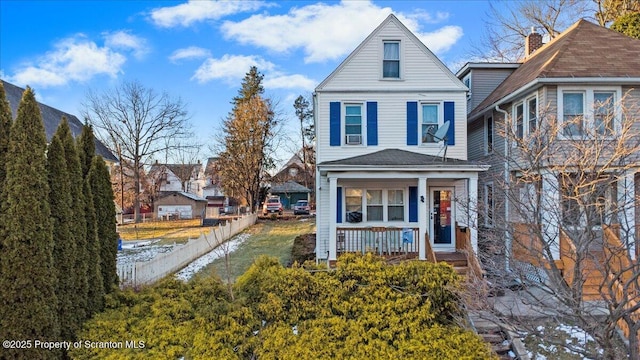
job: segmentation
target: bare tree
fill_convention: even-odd
[[[485,30],[484,39],[470,52],[473,57],[489,61],[515,62],[522,58],[524,54],[523,47],[524,39],[531,31],[531,27],[536,28],[538,32],[548,34],[552,40],[573,23],[582,18],[593,16],[595,5],[585,0],[527,0],[510,2],[490,3],[490,10],[485,19]]]
[[[131,166],[131,172],[124,171],[124,175],[131,174],[134,180],[134,210],[136,221],[139,221],[141,172],[144,166],[151,158],[155,154],[177,147],[180,140],[189,138],[191,134],[188,113],[185,105],[180,98],[172,98],[166,93],[159,93],[136,82],[124,82],[120,86],[99,94],[93,91],[89,91],[84,102],[84,116],[97,130],[97,135],[110,150],[115,153],[120,149],[122,158],[126,164]]]
[[[496,155],[508,164],[509,175],[492,179],[503,208],[508,206],[509,212],[479,208],[481,218],[491,217],[492,231],[484,231],[482,248],[487,249],[481,258],[485,264],[496,263],[493,252],[507,253],[508,267],[490,266],[494,282],[506,286],[504,279],[510,278],[525,286],[524,290],[514,293],[536,317],[579,326],[593,336],[603,354],[549,337],[544,340],[591,358],[618,359],[626,353],[633,359],[638,359],[638,338],[640,326],[640,265],[637,261],[636,220],[635,174],[640,168],[640,134],[637,125],[637,104],[624,99],[613,105],[611,98],[597,104],[589,119],[579,116],[558,120],[555,111],[539,109],[534,131],[527,135],[520,132],[516,123],[508,117],[498,128],[505,129],[499,133],[510,145],[503,150],[495,148]],[[515,327],[533,334],[538,332],[537,324],[513,311],[508,318]],[[622,329],[628,340],[622,354],[617,329]],[[500,306],[498,297],[494,305]]]

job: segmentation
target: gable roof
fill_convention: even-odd
[[[386,149],[371,153],[338,160],[322,162],[318,166],[335,165],[358,166],[365,166],[378,167],[382,166],[393,167],[419,166],[430,165],[476,165],[476,163],[468,161],[451,158],[444,158],[444,162],[442,157],[412,152],[398,149]]]
[[[585,20],[580,20],[550,42],[544,45],[523,62],[521,66],[508,77],[483,101],[470,113],[470,119],[483,113],[494,105],[523,88],[533,84],[537,81],[543,82],[565,79],[592,78],[596,81],[608,81],[615,84],[616,77],[620,81],[628,81],[633,79],[640,80],[640,41],[609,29],[594,24]]]
[[[293,192],[309,193],[312,191],[304,186],[296,182],[292,181],[288,181],[280,184],[272,184],[270,191],[272,193],[295,193]]]
[[[50,141],[63,117],[66,117],[72,134],[74,138],[80,135],[82,131],[83,123],[74,115],[64,112],[60,110],[38,102],[38,105],[43,119],[47,140]],[[17,111],[25,89],[18,87],[1,79],[12,113],[14,121],[17,116]],[[96,154],[101,155],[105,161],[118,162],[117,157],[101,142],[95,137]]]
[[[151,167],[150,173],[154,173],[160,171],[165,168],[171,172],[178,177],[183,174],[190,174],[190,176],[197,175],[200,171],[202,169],[202,165],[200,163],[194,164],[164,164],[155,162]]]
[[[208,200],[194,194],[181,191],[172,191],[170,192],[163,192],[163,196],[158,199],[158,200],[166,198],[170,196],[180,196],[199,202],[205,202]]]
[[[413,33],[393,14],[390,14],[381,24],[358,45],[358,47],[347,56],[336,69],[316,87],[315,91],[321,91],[337,74],[341,72],[344,67],[361,51],[363,47],[379,34],[389,23],[395,24],[409,39],[420,47],[425,54],[431,58],[434,63],[441,69],[443,74],[445,74],[451,79],[453,83],[458,85],[461,90],[465,90],[467,89],[442,61],[432,52],[427,47],[417,36]]]

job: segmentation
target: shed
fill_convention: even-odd
[[[279,184],[272,184],[271,188],[270,193],[275,196],[279,196],[282,204],[285,209],[292,209],[295,204],[298,200],[309,200],[309,195],[311,192],[311,190],[304,186],[294,181],[289,181]]]
[[[194,194],[178,191],[174,192],[169,192],[161,198],[155,201],[154,208],[154,213],[158,218],[167,217],[184,219],[203,218],[207,204],[207,200]]]

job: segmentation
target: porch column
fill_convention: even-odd
[[[468,207],[467,211],[468,219],[468,231],[470,231],[470,240],[472,248],[474,253],[478,254],[478,218],[477,214],[478,208],[478,178],[477,173],[475,176],[471,176],[468,180]]]
[[[559,245],[560,223],[562,220],[562,211],[559,184],[557,176],[551,172],[547,172],[542,175],[541,200],[541,216],[543,241],[549,244],[551,248],[554,260],[560,259],[560,249]]]
[[[428,210],[427,177],[418,177],[418,215],[419,237],[420,241],[418,245],[419,245],[419,260],[426,260],[426,242],[427,240],[425,235],[427,231],[428,227]]]
[[[626,173],[617,180],[617,191],[618,197],[617,201],[618,205],[618,220],[620,224],[620,240],[624,243],[626,243],[629,255],[632,259],[636,259],[635,244],[635,176],[635,169],[624,172]]]
[[[329,253],[328,262],[330,263],[337,260],[336,232],[337,222],[336,214],[337,208],[337,178],[333,177],[329,177],[329,209],[331,209],[327,212],[329,215]]]

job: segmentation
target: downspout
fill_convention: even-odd
[[[498,104],[494,107],[496,111],[503,114],[504,118],[504,128],[505,132],[504,141],[504,155],[505,159],[504,164],[504,173],[505,193],[504,201],[505,215],[505,224],[509,221],[510,216],[509,211],[509,204],[507,191],[510,185],[509,172],[509,143],[507,134],[509,133],[509,129],[508,112],[500,108]],[[507,230],[505,230],[505,269],[508,273],[510,270],[510,263],[512,252],[512,244],[511,233]]]

